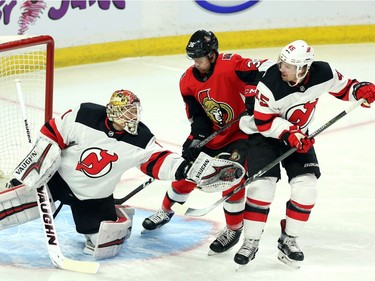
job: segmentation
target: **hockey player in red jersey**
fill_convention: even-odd
[[[105,258],[117,255],[124,241],[131,235],[133,208],[114,205],[113,192],[123,173],[129,169],[136,167],[149,176],[162,180],[179,180],[187,178],[196,180],[193,175],[202,170],[201,166],[186,161],[179,155],[163,148],[157,143],[154,136],[145,124],[140,122],[141,110],[141,104],[139,98],[129,90],[118,90],[113,93],[107,106],[90,103],[83,103],[78,107],[65,113],[61,117],[52,119],[41,128],[41,135],[37,140],[35,146],[15,170],[14,174],[17,180],[21,181],[24,185],[0,192],[0,206],[14,206],[11,210],[0,211],[3,215],[0,224],[0,229],[11,226],[16,220],[18,224],[38,217],[39,213],[33,211],[35,205],[35,194],[30,191],[34,188],[46,184],[54,200],[70,206],[76,227],[77,232],[85,235],[87,240],[84,252],[98,258]],[[203,156],[206,161],[211,159]]]
[[[375,87],[373,83],[367,82],[359,82],[355,79],[349,79],[345,78],[327,62],[314,61],[314,52],[312,47],[302,40],[297,40],[289,44],[282,49],[278,59],[278,63],[269,68],[257,86],[257,93],[254,111],[254,120],[244,117],[240,123],[240,127],[244,132],[251,134],[249,138],[249,154],[255,161],[249,162],[248,169],[250,178],[256,173],[292,147],[298,150],[283,161],[282,165],[286,171],[291,189],[290,199],[286,204],[286,218],[281,220],[281,235],[278,240],[279,260],[298,269],[305,256],[295,241],[300,236],[314,206],[317,198],[317,180],[321,174],[313,145],[315,140],[308,137],[308,126],[313,117],[319,97],[324,93],[328,93],[336,98],[346,101],[355,101],[363,98],[367,101],[362,106],[367,107],[375,100]],[[280,178],[280,164],[270,170],[247,186],[246,203],[244,217],[244,241],[242,246],[233,258],[237,264],[244,265],[255,257],[273,199],[277,182]]]
[[[244,99],[248,99],[250,105],[254,98],[256,85],[265,69],[272,64],[266,60],[243,58],[239,55],[230,53],[224,54],[218,54],[218,40],[212,31],[198,30],[191,37],[186,47],[187,56],[194,61],[193,65],[187,69],[180,79],[180,90],[185,106],[187,117],[191,124],[191,132],[183,146],[182,156],[189,161],[193,161],[201,150],[194,147],[202,140],[236,118],[246,110]],[[241,191],[227,200],[223,205],[226,222],[226,227],[211,245],[209,254],[220,253],[226,251],[235,245],[239,240],[243,225],[244,191]],[[247,135],[240,130],[237,121],[205,145],[202,150],[212,157],[220,155],[246,166],[247,146]],[[171,186],[167,191],[162,203],[161,209],[143,221],[143,227],[147,230],[154,230],[169,222],[173,215],[172,205],[176,203],[183,204],[197,185],[193,183],[183,180],[173,182]],[[231,191],[235,186],[230,189],[222,191],[224,196]],[[252,106],[249,106],[249,114],[252,114]]]

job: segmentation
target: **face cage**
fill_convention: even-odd
[[[124,124],[123,129],[127,132],[133,135],[137,135],[138,122],[139,123],[140,122],[141,114],[141,108],[139,104],[135,103],[129,106],[112,106],[110,105],[108,109],[108,116],[109,120],[116,123],[120,125]]]

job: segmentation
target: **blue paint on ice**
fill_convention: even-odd
[[[158,230],[144,234],[141,234],[143,219],[151,214],[151,211],[147,211],[142,209],[136,209],[133,221],[133,228],[131,237],[125,243],[119,255],[110,259],[100,260],[101,263],[113,262],[118,263],[123,261],[142,260],[162,257],[166,255],[175,254],[193,249],[203,244],[212,233],[215,226],[213,222],[200,219],[192,219],[188,217],[175,215],[169,224]],[[0,251],[0,263],[4,265],[12,265],[26,267],[53,267],[48,255],[47,249],[43,232],[41,221],[38,219],[22,225],[0,231],[1,242]],[[74,224],[69,207],[64,206],[55,220],[58,237],[62,253],[67,257],[73,259],[90,261],[95,259],[93,257],[83,254],[82,250],[84,246],[85,240],[84,235],[78,234],[75,230]]]

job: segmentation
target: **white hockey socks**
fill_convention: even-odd
[[[83,251],[85,254],[89,254],[93,255],[97,259],[101,259],[113,257],[117,255],[120,251],[125,240],[129,238],[131,234],[132,224],[132,219],[135,212],[133,208],[126,206],[120,205],[116,205],[116,212],[118,217],[117,221],[102,221],[100,225],[99,232],[94,234],[86,234],[87,241],[85,247]]]

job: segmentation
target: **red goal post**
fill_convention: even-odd
[[[7,178],[11,177],[12,172],[15,167],[25,156],[30,149],[27,130],[29,131],[32,140],[34,141],[42,125],[52,117],[54,66],[54,39],[48,35],[29,36],[21,35],[15,36],[0,36],[0,178]],[[27,121],[21,109],[24,105],[27,115]]]

